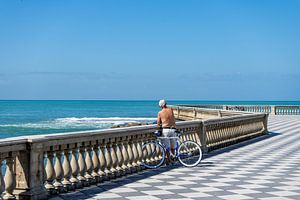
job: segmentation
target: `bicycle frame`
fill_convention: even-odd
[[[178,158],[180,156],[188,156],[185,154],[179,154],[178,149],[180,145],[181,144],[180,139],[179,137],[159,137],[157,138],[159,143],[165,150],[169,152],[172,157],[175,158],[173,157]],[[170,148],[169,148],[160,140],[162,139],[176,139],[176,145],[174,155],[171,151]]]

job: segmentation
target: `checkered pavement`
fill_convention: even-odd
[[[112,199],[117,200],[121,199],[136,200],[177,199],[185,200],[194,199],[227,199],[231,200],[240,199],[283,200],[300,199],[300,116],[269,116],[269,128],[270,134],[222,149],[216,150],[207,154],[197,167],[189,168],[184,167],[179,164],[168,167],[162,167],[156,170],[150,170],[131,175],[77,191],[60,195],[52,198],[52,200],[71,199]]]

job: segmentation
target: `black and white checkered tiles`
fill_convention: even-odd
[[[163,167],[157,170],[150,170],[135,174],[74,192],[60,195],[52,198],[52,200],[67,199],[127,199],[131,200],[174,199],[229,199],[227,200],[242,199],[281,200],[300,199],[300,116],[270,116],[269,121],[269,128],[270,134],[223,149],[212,152],[204,158],[198,167],[190,168],[183,167],[179,164],[169,167]]]

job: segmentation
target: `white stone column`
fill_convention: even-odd
[[[73,190],[74,188],[71,183],[70,181],[72,174],[72,172],[70,162],[70,158],[69,160],[70,153],[69,149],[65,149],[64,151],[63,158],[64,158],[63,165],[64,177],[62,182],[63,186],[66,189],[64,190],[70,191],[68,190]]]
[[[3,191],[4,193],[5,188],[5,184],[2,172],[2,170],[3,162],[2,164],[3,160],[0,156],[0,200],[2,196]]]
[[[140,171],[141,169],[139,165],[137,164],[139,157],[138,151],[137,148],[137,141],[136,137],[135,137],[132,142],[131,147],[132,145],[133,157],[133,163],[132,163],[134,168],[135,168],[136,171]]]
[[[62,152],[61,150],[57,150],[55,154],[56,155],[55,158],[55,166],[54,166],[56,178],[53,184],[53,185],[58,192],[62,192],[64,191],[63,184],[61,182],[63,179],[64,172],[63,171],[61,159],[62,157]]]
[[[130,142],[128,140],[126,143],[128,155],[128,163],[127,165],[131,172],[131,173],[136,171],[133,166],[132,164],[133,160],[133,154]],[[127,139],[130,140],[130,138]]]
[[[90,184],[94,184],[96,181],[94,177],[92,175],[93,170],[94,166],[93,168],[92,155],[92,150],[93,152],[92,146],[88,146],[86,149],[85,161],[86,165],[86,170],[85,177],[89,183]]]
[[[105,171],[107,169],[106,164],[105,153],[104,155],[105,151],[105,147],[104,144],[100,144],[99,153],[100,168],[99,173],[100,177],[100,181],[107,180],[108,180],[108,176],[107,178]]]
[[[110,146],[112,144],[106,144],[105,149],[105,156],[106,166],[105,171],[106,177],[111,178],[113,178],[113,175],[111,171],[110,171],[112,163],[111,157]]]
[[[72,151],[71,154],[72,152],[71,158],[71,162],[72,176],[70,180],[71,184],[76,188],[82,188],[82,184],[81,183],[78,179],[79,173],[79,166],[77,158],[78,148],[75,148],[70,151]]]
[[[53,161],[54,155],[54,151],[50,151],[52,150],[48,151],[47,150],[46,159],[46,182],[45,187],[48,192],[48,193],[52,194],[55,193],[55,188],[53,184],[54,181],[56,176],[54,168],[54,159]]]
[[[99,171],[100,169],[99,154],[99,146],[97,143],[95,146],[94,144],[93,151],[92,159],[93,165],[93,170],[92,175],[95,179],[95,180],[98,184],[100,181],[100,175]]]
[[[78,179],[82,184],[84,186],[89,186],[89,184],[86,178],[85,179],[86,169],[86,164],[84,158],[85,151],[85,147],[83,146],[79,148],[78,160],[79,168],[79,172]]]
[[[125,172],[127,174],[131,173],[130,169],[128,167],[128,158],[127,145],[126,141],[124,141],[121,143],[122,149],[122,155],[123,159],[122,168]]]
[[[118,161],[117,152],[117,144],[114,142],[112,145],[112,154],[111,152],[113,166],[112,164],[113,168],[115,171],[114,173],[116,177],[120,177],[121,175],[120,169],[118,167],[119,159]]]
[[[118,164],[116,170],[117,168],[117,172],[118,170],[121,176],[126,174],[126,172],[127,171],[123,170],[122,166],[124,162],[124,161],[121,150],[121,142],[119,141],[116,145],[116,153],[118,161]]]
[[[14,162],[14,157],[10,156],[6,158],[6,170],[4,179],[5,185],[4,189],[5,189],[4,193],[3,194],[3,199],[15,199],[15,195],[14,197],[13,192],[15,184],[14,180],[15,180],[13,168]]]

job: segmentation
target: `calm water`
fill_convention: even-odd
[[[58,101],[16,101],[12,100],[8,101],[0,101],[0,138],[14,137],[15,136],[29,135],[64,132],[85,130],[102,129],[111,127],[113,125],[139,121],[153,123],[159,108],[156,101],[108,101],[104,100],[94,101],[74,101],[70,100]],[[169,104],[222,104],[257,105],[291,105],[295,104],[299,105],[299,102],[285,102],[281,101],[277,102],[257,101],[169,101]]]

